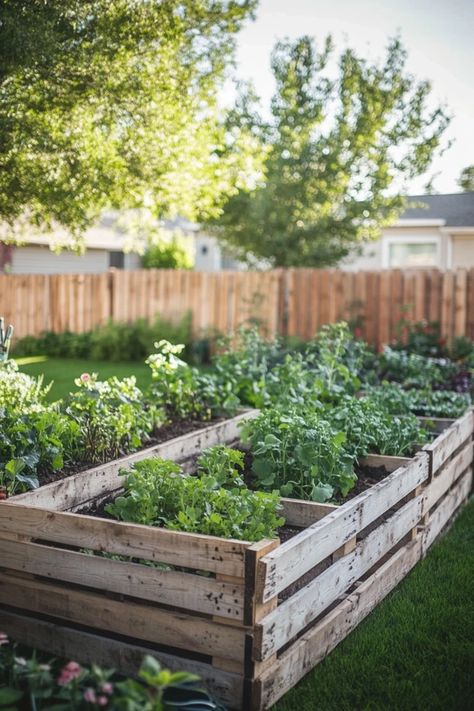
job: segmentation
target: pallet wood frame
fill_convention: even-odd
[[[472,485],[472,440],[474,419],[472,411],[455,421],[438,421],[440,435],[411,459],[371,456],[371,464],[384,464],[391,473],[386,478],[340,507],[283,499],[286,519],[303,530],[281,546],[275,539],[253,543],[162,530],[71,513],[80,505],[121,486],[115,465],[102,472],[103,482],[96,471],[78,474],[81,484],[61,482],[0,504],[1,567],[0,572],[0,627],[24,642],[84,661],[96,661],[134,674],[144,653],[151,652],[169,668],[187,668],[200,674],[213,693],[230,707],[259,711],[272,705],[343,639],[414,566],[467,499]],[[220,423],[206,433],[193,433],[155,448],[155,455],[185,459],[211,443],[236,441],[237,424]],[[85,548],[129,557],[123,562],[80,552]],[[137,558],[175,566],[172,570],[157,569],[135,562]],[[312,570],[317,572],[302,584],[297,583]],[[208,570],[208,576],[196,574],[196,570]]]

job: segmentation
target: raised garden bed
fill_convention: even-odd
[[[448,426],[437,438],[412,458],[370,456],[366,464],[384,467],[391,473],[380,482],[340,506],[283,499],[287,524],[301,531],[281,544],[278,539],[250,543],[131,524],[74,513],[122,487],[118,469],[151,455],[184,461],[195,456],[203,447],[236,441],[240,416],[108,464],[10,499],[0,505],[1,570],[0,575],[0,627],[23,641],[58,654],[113,666],[129,674],[137,670],[143,654],[150,651],[170,668],[185,668],[200,674],[212,692],[231,708],[267,709],[332,650],[409,571],[467,498],[471,486],[473,416],[471,412]],[[171,566],[166,570],[137,563],[137,558]],[[129,558],[122,560],[87,554],[84,549]]]

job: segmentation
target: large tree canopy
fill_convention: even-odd
[[[427,82],[418,83],[405,70],[406,54],[398,38],[390,42],[384,63],[372,64],[359,57],[350,48],[342,52],[336,73],[331,64],[333,50],[330,37],[319,53],[310,37],[303,37],[296,42],[278,42],[272,57],[272,68],[276,83],[269,120],[262,119],[250,94],[242,94],[240,108],[231,116],[236,125],[253,131],[269,149],[266,165],[266,177],[254,191],[242,190],[227,202],[224,213],[211,227],[216,235],[230,244],[241,258],[261,257],[278,266],[323,266],[336,264],[364,242],[377,236],[381,226],[393,220],[404,207],[403,194],[407,181],[427,171],[449,119],[442,108],[428,108],[430,87]]]
[[[255,0],[58,0],[3,0],[0,5],[0,221],[11,228],[6,235],[12,237],[25,222],[48,227],[58,223],[77,235],[106,207],[130,208],[147,207],[160,217],[179,213],[191,219],[215,215],[224,196],[246,186],[249,179],[254,180],[254,156],[258,159],[257,140],[245,131],[228,132],[219,117],[216,97],[227,66],[232,60],[235,34],[254,8]]]

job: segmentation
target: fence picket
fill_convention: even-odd
[[[68,329],[78,333],[105,324],[110,317],[115,321],[132,321],[140,317],[152,321],[158,316],[175,321],[191,311],[194,334],[199,335],[214,331],[234,331],[240,325],[256,320],[268,334],[282,333],[307,338],[312,337],[322,325],[344,318],[353,321],[361,321],[366,339],[378,349],[396,336],[397,324],[402,317],[411,322],[425,319],[440,322],[443,336],[450,341],[461,334],[474,338],[474,269],[443,272],[436,270],[396,270],[376,272],[351,272],[309,269],[290,269],[265,272],[235,272],[205,273],[171,270],[139,270],[131,272],[114,270],[104,274],[0,275],[0,315],[15,326],[15,336],[38,335],[44,331],[60,332]]]

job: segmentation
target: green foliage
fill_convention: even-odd
[[[149,459],[138,462],[129,470],[123,472],[125,493],[106,507],[106,511],[118,519],[149,525],[156,525],[171,529],[252,541],[275,536],[276,530],[285,521],[278,515],[280,500],[277,492],[265,493],[247,489],[238,475],[239,459],[231,456],[220,448],[215,456],[210,450],[201,458],[199,466],[199,477],[184,476],[178,464],[160,459]],[[209,462],[212,469],[208,472],[205,468]]]
[[[168,419],[172,420],[193,418],[207,420],[216,415],[235,413],[240,400],[232,393],[230,382],[221,386],[212,373],[207,374],[201,373],[196,369],[191,367],[179,357],[184,349],[184,345],[173,345],[167,341],[163,340],[155,344],[156,353],[149,356],[146,362],[150,366],[152,373],[152,384],[150,391],[154,402],[157,406],[165,409]]]
[[[38,475],[45,471],[62,469],[68,447],[78,431],[75,424],[56,410],[54,406],[46,405],[44,399],[50,387],[43,387],[42,378],[33,378],[19,371],[15,361],[8,361],[0,366],[0,493],[11,495],[39,485]]]
[[[439,322],[433,321],[421,321],[413,323],[405,319],[401,319],[397,324],[397,338],[390,346],[397,350],[406,350],[410,353],[414,353],[428,357],[442,357],[448,354],[446,339],[442,339],[441,328]]]
[[[429,388],[420,390],[416,389],[404,390],[397,384],[384,382],[380,385],[369,388],[367,393],[371,400],[377,403],[388,412],[399,415],[411,412],[420,416],[448,418],[458,418],[465,412],[472,403],[471,396],[467,393],[459,393],[447,390],[435,391]]]
[[[457,372],[457,366],[447,359],[437,359],[420,355],[403,350],[398,351],[387,346],[380,358],[380,368],[382,378],[398,382],[405,387],[426,388],[448,385]]]
[[[28,336],[21,339],[15,344],[15,357],[43,354],[63,358],[86,358],[116,362],[136,361],[144,360],[151,351],[156,340],[164,339],[185,344],[185,358],[190,359],[192,350],[191,323],[191,315],[187,314],[177,323],[172,323],[158,316],[151,325],[144,319],[140,319],[131,324],[109,321],[106,325],[98,327],[91,331],[80,333],[65,332],[61,333],[46,332],[37,337]]]
[[[417,82],[406,70],[406,53],[398,38],[390,41],[384,63],[373,65],[348,48],[340,55],[337,75],[330,66],[333,49],[330,37],[318,52],[311,38],[305,36],[295,40],[278,42],[272,54],[272,67],[277,89],[272,99],[270,121],[263,119],[251,91],[243,94],[238,108],[229,119],[240,130],[251,128],[267,148],[264,177],[251,192],[242,190],[227,202],[223,213],[210,227],[242,260],[263,259],[273,266],[332,266],[347,256],[360,250],[363,243],[379,237],[381,227],[393,222],[405,207],[408,182],[428,169],[449,120],[443,108],[432,107],[429,82]]]
[[[79,435],[79,427],[72,421],[52,407],[21,414],[10,409],[0,408],[0,490],[11,496],[39,486],[39,474],[49,471],[57,471],[62,468],[74,442]]]
[[[79,435],[74,443],[74,455],[77,461],[83,461],[97,463],[116,458],[125,453],[137,450],[158,425],[163,424],[165,417],[164,411],[154,404],[146,403],[143,394],[136,385],[134,376],[120,380],[114,376],[105,381],[97,381],[97,374],[84,373],[74,381],[78,389],[71,393],[65,404],[65,412],[79,425]]]
[[[16,413],[23,414],[36,411],[41,411],[44,407],[44,400],[51,386],[43,387],[43,377],[33,378],[19,371],[17,365],[13,359],[0,364],[0,408],[6,410],[12,414]]]
[[[281,495],[321,502],[329,500],[336,494],[346,495],[355,484],[356,478],[353,468],[353,457],[348,454],[345,448],[346,435],[342,431],[334,429],[315,412],[292,409],[282,411],[273,408],[263,412],[256,418],[245,423],[242,432],[243,441],[249,443],[253,458],[252,469],[255,479],[255,486],[264,490],[278,489]]]
[[[320,398],[326,401],[334,401],[343,394],[358,392],[361,384],[361,378],[370,366],[373,366],[374,358],[367,345],[361,340],[355,338],[346,322],[324,325],[314,341],[309,343],[307,357],[308,363],[313,367],[317,380],[316,384],[320,394]]]
[[[470,165],[463,169],[459,177],[458,182],[459,187],[465,192],[474,191],[474,165]]]
[[[109,0],[5,0],[2,4],[2,21],[0,27],[0,219],[10,227],[5,236],[12,239],[35,224],[48,229],[57,223],[77,237],[105,207],[150,209],[159,217],[180,214],[189,218],[216,215],[223,197],[253,181],[260,167],[258,140],[247,130],[228,132],[218,108],[218,96],[228,65],[232,61],[235,35],[254,8],[256,0],[168,0],[164,2]]]
[[[173,235],[171,239],[166,239],[157,240],[150,244],[142,259],[142,265],[144,268],[167,269],[191,269],[193,266],[193,262],[190,248],[185,239],[181,238],[177,235]]]
[[[382,407],[380,401],[370,399],[370,397],[357,398],[346,396],[335,408],[328,408],[324,415],[335,430],[340,430],[346,434],[345,448],[354,458],[359,459],[370,453],[393,456],[411,456],[414,452],[415,445],[427,442],[427,434],[414,414],[399,414],[395,415]]]
[[[201,687],[200,679],[196,675],[185,672],[172,672],[162,668],[156,659],[148,655],[144,657],[136,679],[119,677],[113,670],[96,666],[84,667],[73,661],[67,663],[11,644],[5,634],[0,632],[0,707],[6,711],[30,708],[36,711],[85,711],[106,706],[117,711],[168,711],[180,704],[195,708],[204,708],[216,711],[224,711]]]

